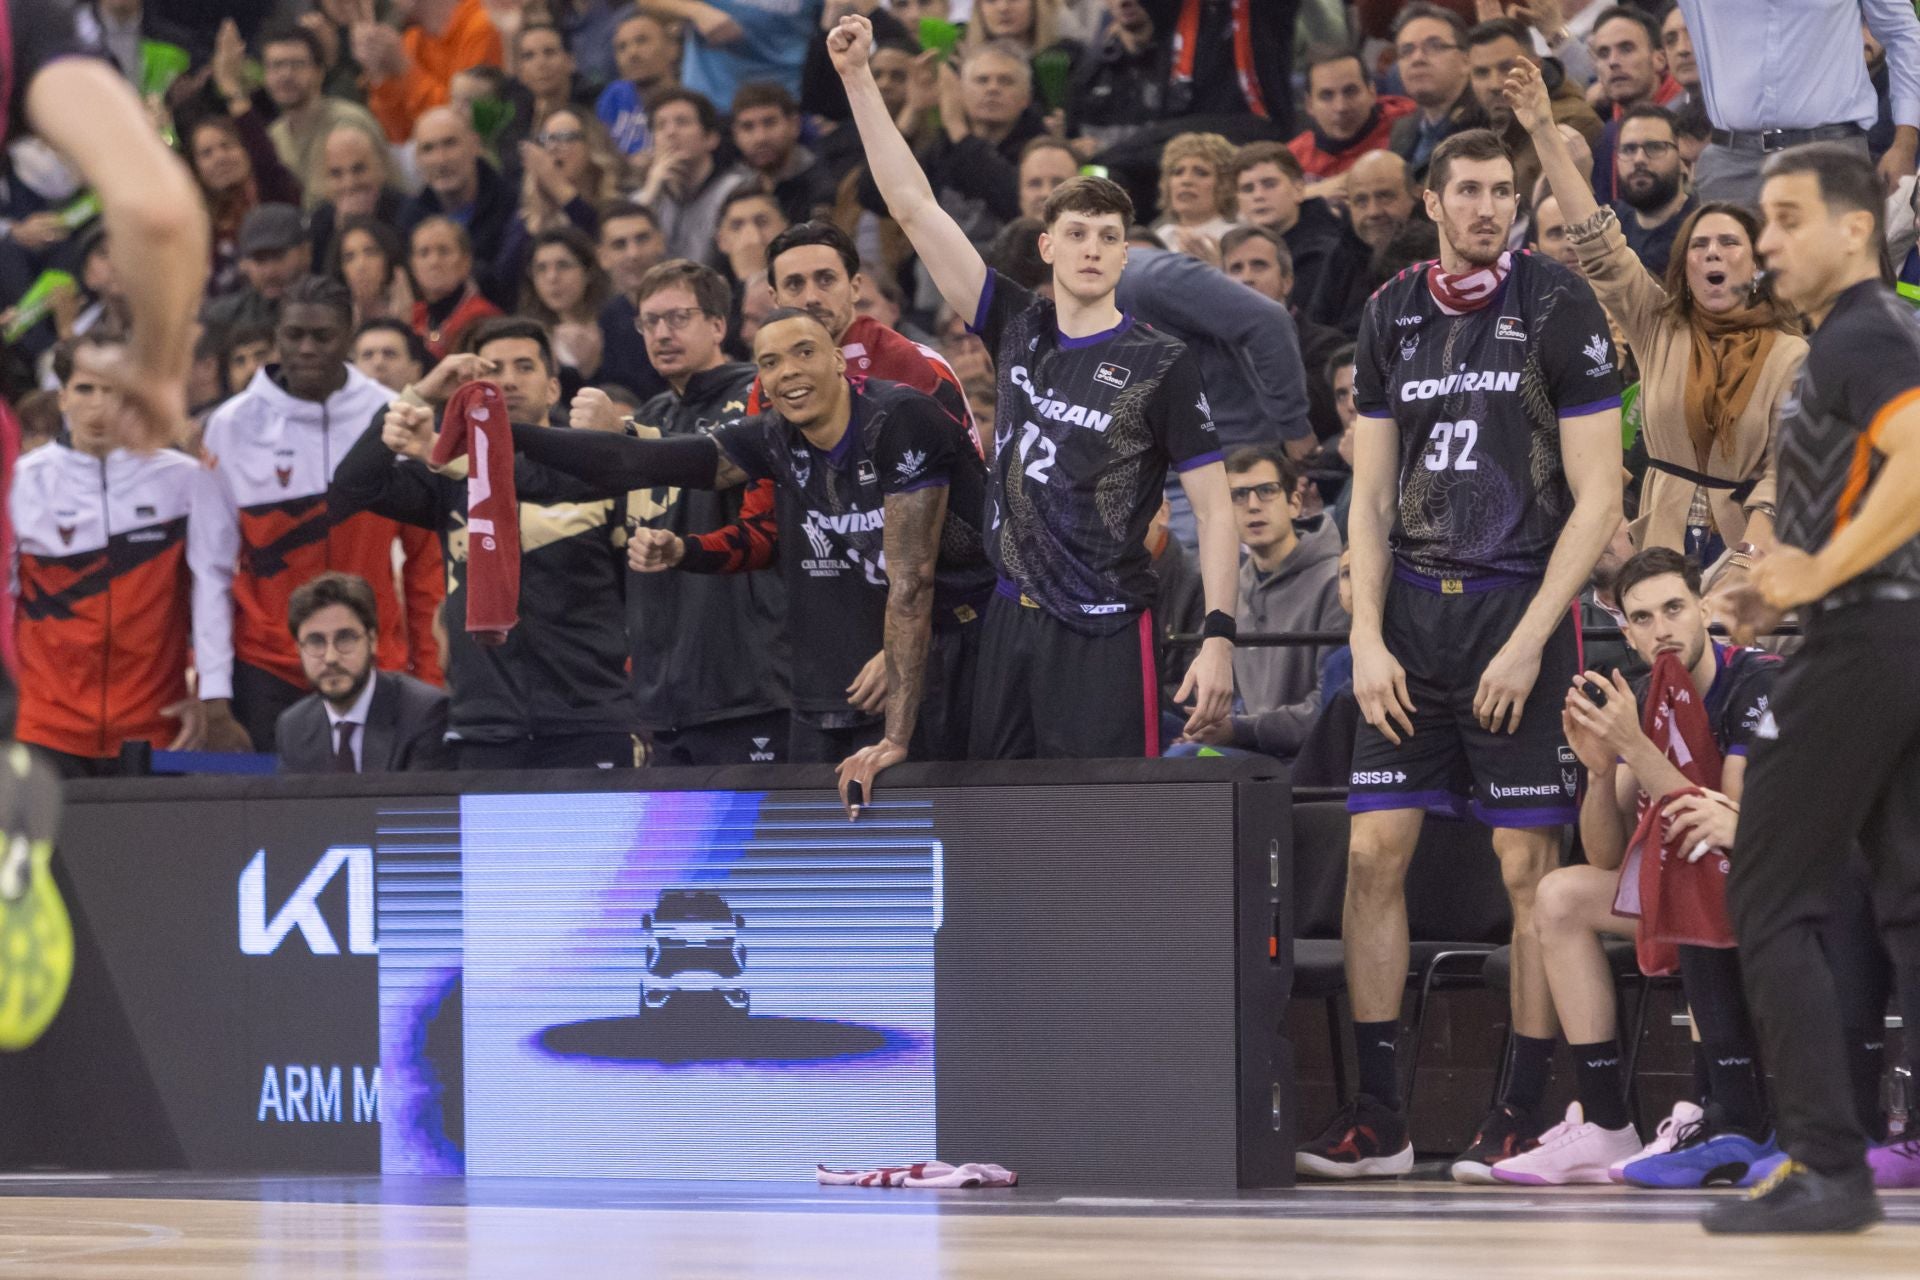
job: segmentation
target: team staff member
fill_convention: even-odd
[[[844,82],[875,181],[949,305],[972,322],[996,357],[999,390],[986,527],[988,552],[1000,579],[988,612],[981,662],[994,678],[980,682],[969,753],[974,759],[1158,755],[1158,703],[1151,607],[1156,593],[1144,536],[1159,507],[1168,466],[1179,471],[1198,523],[1208,617],[1205,639],[1178,696],[1195,704],[1186,732],[1220,721],[1230,708],[1237,546],[1220,449],[1193,355],[1183,344],[1137,325],[1114,304],[1133,210],[1124,190],[1102,178],[1073,178],[1049,196],[1040,251],[1054,268],[1055,302],[1041,299],[990,271],[961,228],[940,204],[888,112],[869,68],[873,32],[867,19],[849,15],[828,36],[829,53]]]
[[[1716,1206],[1702,1218],[1709,1232],[1856,1231],[1881,1218],[1849,1089],[1835,989],[1814,932],[1858,838],[1874,871],[1877,916],[1894,961],[1908,1025],[1920,1025],[1920,685],[1912,677],[1920,646],[1920,341],[1908,310],[1883,277],[1883,195],[1867,156],[1839,144],[1790,149],[1767,162],[1762,193],[1765,227],[1758,243],[1779,294],[1815,325],[1805,363],[1780,418],[1777,547],[1755,566],[1752,586],[1734,594],[1744,629],[1762,629],[1788,608],[1803,612],[1805,646],[1789,660],[1768,715],[1758,727],[1727,892],[1748,992],[1774,1078],[1781,1143],[1790,1157],[1748,1200]]]
[[[467,482],[459,461],[443,475],[425,465],[433,443],[433,410],[462,384],[481,376],[497,384],[513,421],[544,424],[560,393],[557,367],[544,328],[532,320],[502,317],[483,322],[472,335],[473,354],[448,357],[422,382],[376,417],[340,465],[332,496],[349,509],[364,509],[439,533],[449,584],[445,613],[449,638],[450,733],[459,770],[631,767],[633,710],[624,601],[625,493],[602,501],[574,482],[517,461],[514,479],[518,505],[521,559],[519,622],[498,646],[480,645],[466,629],[468,577]]]
[[[201,467],[178,450],[136,451],[119,446],[119,394],[99,369],[123,354],[123,342],[96,329],[55,351],[54,364],[66,436],[21,459],[8,501],[17,540],[12,571],[21,592],[16,624],[21,677],[18,738],[49,753],[67,777],[117,774],[122,743],[145,740],[160,748],[189,749],[199,746],[204,727],[198,700],[187,691],[192,588],[185,556],[188,526],[208,492]]]
[[[965,431],[930,398],[895,384],[873,381],[857,391],[845,374],[845,360],[825,327],[808,312],[782,308],[770,314],[755,338],[756,368],[774,410],[723,426],[709,436],[653,441],[586,432],[544,434],[516,428],[515,443],[525,456],[601,486],[632,488],[658,484],[725,489],[763,478],[776,484],[793,669],[792,760],[803,762],[843,761],[843,777],[857,777],[869,796],[874,773],[910,753],[922,759],[964,759],[979,616],[993,585],[976,516],[985,503],[986,472]],[[877,645],[886,663],[885,721],[875,726],[850,702],[849,687]],[[685,545],[667,530],[642,530],[634,538],[634,568],[666,569]]]
[[[1587,285],[1555,262],[1505,251],[1517,204],[1512,161],[1493,133],[1470,129],[1435,148],[1425,208],[1440,231],[1440,260],[1402,272],[1368,302],[1356,354],[1352,547],[1354,689],[1364,720],[1356,740],[1348,806],[1353,816],[1343,932],[1362,1091],[1296,1159],[1300,1172],[1334,1179],[1406,1172],[1413,1161],[1395,1063],[1399,1008],[1409,962],[1404,880],[1427,811],[1488,823],[1514,908],[1513,1054],[1504,1097],[1453,1168],[1458,1180],[1490,1181],[1489,1166],[1536,1139],[1556,1028],[1532,920],[1534,889],[1557,860],[1562,826],[1576,818],[1574,759],[1560,728],[1560,698],[1580,665],[1574,601],[1621,518],[1619,376],[1605,316]]]

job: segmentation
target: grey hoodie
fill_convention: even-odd
[[[1325,513],[1294,523],[1300,542],[1272,574],[1262,576],[1249,556],[1239,569],[1237,625],[1242,634],[1296,631],[1346,631],[1350,620],[1338,599],[1338,564],[1343,542]],[[1234,657],[1236,687],[1246,712],[1232,717],[1232,746],[1284,757],[1294,756],[1322,708],[1319,672],[1324,656],[1340,646],[1240,647]]]

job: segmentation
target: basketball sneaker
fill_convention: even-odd
[[[1780,1149],[1771,1133],[1761,1142],[1735,1130],[1714,1134],[1704,1119],[1678,1132],[1671,1151],[1630,1162],[1623,1171],[1624,1182],[1639,1187],[1659,1189],[1695,1189],[1711,1185],[1751,1186],[1763,1179]]]
[[[1659,1124],[1654,1139],[1633,1156],[1615,1163],[1609,1170],[1610,1180],[1616,1183],[1623,1183],[1625,1166],[1638,1160],[1665,1154],[1672,1150],[1678,1134],[1687,1128],[1704,1120],[1704,1110],[1694,1102],[1684,1099],[1676,1103],[1672,1113]]]
[[[1884,1212],[1868,1171],[1864,1168],[1841,1175],[1820,1174],[1792,1159],[1784,1159],[1747,1197],[1714,1205],[1701,1216],[1704,1229],[1713,1234],[1834,1233],[1861,1231],[1881,1220]]]
[[[1492,1175],[1497,1182],[1524,1185],[1547,1186],[1608,1183],[1611,1164],[1639,1150],[1641,1143],[1631,1125],[1612,1131],[1586,1121],[1579,1102],[1570,1103],[1564,1120],[1542,1135],[1536,1148],[1493,1165]]]
[[[1920,1138],[1910,1138],[1868,1150],[1868,1163],[1873,1175],[1875,1187],[1883,1189],[1920,1189]]]
[[[1296,1151],[1296,1174],[1308,1177],[1339,1180],[1398,1176],[1411,1171],[1415,1160],[1405,1114],[1361,1093],[1343,1107],[1319,1137]]]
[[[1505,1103],[1495,1107],[1477,1131],[1472,1143],[1450,1166],[1451,1177],[1460,1184],[1493,1185],[1492,1167],[1499,1162],[1531,1150],[1538,1144],[1543,1126],[1534,1119],[1530,1113]]]

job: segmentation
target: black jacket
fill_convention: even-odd
[[[1366,245],[1355,236],[1345,219],[1334,213],[1324,200],[1316,198],[1301,202],[1297,223],[1283,235],[1293,259],[1295,283],[1291,301],[1308,320],[1337,329],[1349,337],[1357,334],[1360,317],[1370,293],[1369,254]]]
[[[500,257],[510,221],[517,215],[518,191],[492,164],[478,160],[478,184],[472,215],[465,225],[473,247],[474,277],[490,300],[510,313],[517,304],[518,280],[500,280],[493,266]],[[400,213],[399,227],[408,236],[425,218],[450,214],[433,188],[425,187],[408,201]]]
[[[374,688],[361,745],[361,773],[444,770],[453,768],[452,753],[445,740],[448,727],[448,693],[402,673],[379,671],[374,674]],[[275,738],[282,773],[315,773],[332,771],[335,752],[332,728],[320,695],[314,692],[295,704],[280,715]]]
[[[454,740],[498,744],[533,736],[633,731],[633,702],[626,669],[628,658],[625,612],[625,499],[587,501],[585,485],[519,458],[513,475],[520,503],[521,545],[520,621],[500,647],[482,647],[466,632],[467,485],[410,460],[397,459],[381,442],[378,418],[337,467],[328,497],[346,510],[363,509],[438,533],[450,578],[444,616],[449,639],[450,729]]]
[[[785,630],[785,586],[778,571],[716,575],[668,572],[629,574],[627,612],[638,726],[651,732],[673,730],[788,708],[789,670]],[[647,402],[634,417],[645,435],[694,436],[744,416],[756,370],[749,364],[727,364],[691,377],[684,398],[669,390]],[[744,489],[716,492],[657,487],[633,496],[631,513],[649,527],[669,529],[684,538],[728,527],[739,517]]]

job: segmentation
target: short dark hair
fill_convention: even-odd
[[[1066,140],[1051,134],[1042,134],[1028,140],[1019,151],[1018,163],[1022,164],[1031,155],[1041,151],[1056,150],[1064,152],[1074,157],[1076,170],[1079,166],[1079,156]]]
[[[471,258],[473,254],[473,242],[469,229],[453,218],[443,215],[431,215],[416,223],[408,233],[408,252],[411,254],[413,243],[423,229],[435,226],[443,226],[451,228],[455,234],[456,242],[464,253]]]
[[[525,37],[530,34],[543,31],[552,33],[561,43],[563,50],[567,50],[570,54],[564,34],[557,25],[549,21],[535,21],[523,25],[513,38],[512,47],[517,54]]]
[[[391,332],[401,337],[411,358],[420,365],[423,374],[434,366],[436,362],[422,336],[405,322],[393,317],[377,317],[364,322],[354,331],[353,338],[354,345],[366,334],[377,332]]]
[[[778,199],[763,181],[748,181],[740,185],[728,194],[720,206],[715,224],[716,228],[725,221],[729,210],[736,204],[756,199],[769,201],[785,218],[785,213]]]
[[[1453,29],[1457,43],[1464,45],[1468,29],[1467,24],[1459,15],[1451,10],[1423,0],[1417,0],[1402,7],[1394,19],[1391,31],[1396,41],[1404,28],[1415,20],[1428,19],[1443,22]]]
[[[273,344],[277,341],[276,327],[264,314],[240,317],[222,336],[217,348],[223,362],[231,358],[234,352],[244,345],[262,342]]]
[[[1242,474],[1263,463],[1270,463],[1276,468],[1286,495],[1291,496],[1296,490],[1303,473],[1298,463],[1277,446],[1267,445],[1249,445],[1235,449],[1226,456],[1224,465],[1227,475]]]
[[[1503,17],[1480,22],[1467,31],[1466,43],[1470,48],[1484,46],[1502,39],[1511,39],[1531,56],[1533,48],[1528,29],[1515,19]]]
[[[292,22],[280,21],[269,24],[260,34],[257,45],[263,55],[268,47],[275,44],[301,43],[306,49],[316,68],[324,70],[327,64],[324,47],[318,37],[305,27]]]
[[[309,275],[297,281],[288,288],[282,299],[280,312],[283,316],[287,308],[294,306],[311,306],[324,307],[335,311],[345,326],[351,328],[353,317],[353,300],[350,292],[343,282],[324,275]]]
[[[638,301],[643,302],[655,293],[677,286],[684,286],[689,289],[703,313],[711,317],[726,318],[731,308],[732,291],[724,278],[715,270],[702,264],[682,259],[674,259],[657,264],[644,274],[638,286]]]
[[[1639,25],[1646,34],[1651,50],[1662,51],[1663,47],[1658,21],[1642,9],[1617,4],[1603,10],[1598,14],[1588,31],[1595,32],[1603,25],[1614,20],[1624,19]]]
[[[1275,251],[1276,259],[1281,268],[1289,274],[1294,272],[1293,256],[1283,237],[1268,227],[1252,225],[1241,225],[1230,230],[1220,239],[1219,250],[1223,261],[1249,240],[1262,239]]]
[[[1884,193],[1875,169],[1866,154],[1841,143],[1813,143],[1779,152],[1766,162],[1762,172],[1763,179],[1810,173],[1816,179],[1821,199],[1830,208],[1844,212],[1865,211],[1873,217],[1872,238],[1882,263],[1883,277],[1891,270],[1886,261],[1884,218]]]
[[[1362,54],[1351,46],[1313,45],[1306,50],[1303,72],[1304,80],[1309,96],[1312,91],[1312,74],[1318,68],[1350,60],[1358,63],[1363,80],[1367,79],[1367,68]]]
[[[301,628],[314,614],[329,606],[340,605],[349,609],[368,632],[378,632],[377,602],[373,591],[366,579],[356,574],[338,571],[328,571],[319,574],[298,587],[291,595],[288,606],[288,624],[290,633],[297,639]]]
[[[613,221],[634,218],[645,218],[657,231],[660,227],[658,215],[648,206],[632,199],[616,199],[603,202],[596,209],[597,222],[602,232]]]
[[[1703,141],[1709,139],[1713,125],[1706,112],[1704,101],[1697,95],[1690,95],[1686,101],[1678,105],[1672,112],[1677,136]]]
[[[1287,145],[1278,141],[1262,140],[1242,145],[1235,150],[1230,172],[1226,177],[1236,185],[1240,176],[1253,167],[1263,164],[1275,165],[1296,182],[1303,182],[1305,178],[1303,166]]]
[[[1083,175],[1068,180],[1050,194],[1043,208],[1043,222],[1050,229],[1065,213],[1075,213],[1090,217],[1111,214],[1120,216],[1123,227],[1131,224],[1134,216],[1134,205],[1124,188],[1107,178]]]
[[[82,348],[101,348],[124,345],[127,339],[111,330],[104,332],[96,327],[59,343],[54,347],[52,368],[58,382],[64,387],[73,377],[77,352]]]
[[[743,111],[774,106],[785,116],[791,118],[799,115],[799,105],[789,90],[782,84],[770,81],[750,81],[739,86],[732,101],[730,115],[736,119]]]
[[[775,324],[794,319],[808,320],[827,332],[826,325],[810,311],[803,308],[791,307],[778,307],[767,314],[761,321],[759,332],[764,332]],[[828,331],[829,340],[834,341],[833,335]]]
[[[1677,574],[1682,577],[1690,594],[1699,597],[1702,592],[1702,570],[1697,562],[1671,547],[1655,546],[1641,550],[1626,560],[1616,574],[1613,586],[1613,598],[1624,608],[1625,595],[1632,587],[1650,579],[1669,574]]]
[[[860,272],[861,262],[857,248],[848,234],[835,224],[822,220],[811,220],[791,225],[772,240],[766,249],[766,266],[770,284],[773,280],[775,263],[779,256],[792,249],[812,245],[831,247],[841,259],[849,279]]]
[[[1656,120],[1665,123],[1676,140],[1680,135],[1679,125],[1674,113],[1664,106],[1652,103],[1642,103],[1629,108],[1620,115],[1621,129],[1629,121],[1640,119]]]
[[[477,353],[486,345],[500,340],[529,340],[535,342],[539,350],[544,368],[550,376],[557,376],[558,371],[547,329],[536,320],[517,316],[493,316],[468,329],[462,345],[464,352]]]
[[[984,256],[992,267],[1026,289],[1033,290],[1051,280],[1052,269],[1039,254],[1038,239],[1046,227],[1037,219],[1022,217],[1011,221],[995,236]]]
[[[650,128],[657,117],[658,113],[666,107],[678,103],[686,103],[694,108],[703,131],[709,134],[717,134],[721,131],[719,113],[710,99],[697,91],[678,86],[658,93],[646,105],[647,118]]]
[[[1444,193],[1453,162],[1461,160],[1474,161],[1506,159],[1511,163],[1511,154],[1497,135],[1490,130],[1477,128],[1464,131],[1445,138],[1434,150],[1429,161],[1428,187],[1436,192]]]
[[[1341,345],[1328,356],[1324,372],[1325,379],[1329,386],[1335,382],[1338,370],[1355,364],[1357,349],[1356,344],[1348,342]]]

